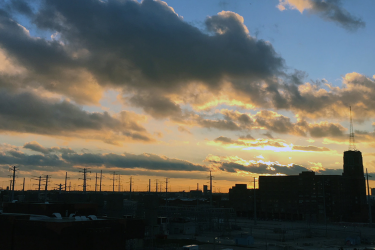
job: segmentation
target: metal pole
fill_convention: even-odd
[[[67,180],[68,178],[67,173],[66,171],[65,182],[65,186],[64,190],[66,193],[67,187]]]
[[[102,171],[101,169],[100,180],[100,186],[99,190],[101,193],[102,189]]]
[[[98,176],[97,178],[97,174],[96,172],[95,179],[95,192],[97,192],[97,182]]]
[[[45,191],[45,201],[47,201],[47,196],[48,184],[48,180],[49,176],[47,175],[46,174],[46,178]]]
[[[113,193],[115,190],[114,191],[115,184],[115,172],[113,172]]]
[[[119,176],[118,181],[118,192],[121,192],[121,176],[122,175],[118,174],[118,178]]]
[[[130,178],[130,187],[129,191],[131,194],[132,190],[132,175]]]
[[[13,166],[13,171],[12,186],[12,197],[11,195],[12,199],[11,199],[13,202],[14,198],[14,193],[15,189],[14,191],[15,179],[16,168],[17,167]]]
[[[46,175],[46,181],[45,188],[45,192],[47,192],[48,188],[48,177],[50,176]]]
[[[25,177],[23,180],[23,187],[22,192],[24,192],[25,188]]]

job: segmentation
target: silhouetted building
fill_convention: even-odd
[[[360,151],[344,151],[343,175],[317,175],[312,171],[304,171],[298,175],[282,176],[259,176],[259,188],[256,192],[257,217],[272,219],[302,220],[315,221],[324,221],[325,219],[333,221],[367,221],[366,190],[362,159],[362,155]],[[236,184],[236,186],[229,190],[230,199],[236,211],[246,211],[250,216],[254,211],[254,198],[251,190],[246,188],[246,184]]]
[[[234,184],[236,185],[229,189],[229,201],[231,205],[231,206],[235,211],[237,216],[243,217],[247,217],[248,216],[252,206],[251,204],[252,200],[253,190],[249,189],[247,189],[247,184]]]
[[[203,185],[203,194],[206,196],[208,193],[208,186],[207,185]]]

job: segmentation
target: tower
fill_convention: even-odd
[[[356,149],[354,137],[354,132],[351,111],[351,106],[350,109],[350,122],[349,143],[349,147],[348,151],[345,151],[343,157],[343,184],[345,191],[345,195],[344,199],[346,204],[346,208],[348,210],[348,214],[360,214],[366,204],[366,186],[365,182],[363,162],[362,157],[362,153]]]
[[[344,170],[343,174],[344,176],[353,177],[364,177],[364,172],[363,165],[362,156],[361,152],[356,149],[354,135],[353,123],[352,119],[351,110],[351,106],[350,108],[350,122],[349,143],[349,147],[348,151],[345,151],[343,157],[344,167],[343,165]]]

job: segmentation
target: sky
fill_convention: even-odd
[[[172,0],[162,1],[142,0],[86,0],[78,1],[56,0],[1,0],[0,6],[0,187],[6,188],[9,184],[10,166],[18,166],[16,189],[22,189],[22,179],[25,178],[26,189],[35,189],[38,176],[50,176],[49,190],[57,187],[68,173],[71,190],[82,190],[82,169],[88,168],[88,190],[95,190],[96,175],[103,171],[103,190],[112,190],[112,177],[116,179],[116,190],[128,191],[132,182],[133,191],[146,191],[151,178],[151,190],[155,191],[157,182],[164,192],[166,179],[170,191],[189,191],[209,184],[209,172],[213,174],[213,192],[226,192],[237,183],[253,184],[253,178],[262,175],[296,175],[304,171],[314,171],[318,174],[342,174],[343,154],[349,147],[350,111],[351,106],[356,149],[362,152],[365,167],[375,177],[375,56],[375,18],[372,12],[375,8],[375,1],[315,0],[274,0],[266,1],[244,0]]]

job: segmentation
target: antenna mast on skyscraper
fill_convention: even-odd
[[[355,141],[354,136],[354,132],[352,119],[351,110],[351,105],[350,108],[350,126],[349,143],[349,151],[356,151]]]

